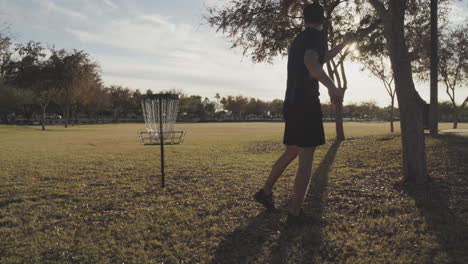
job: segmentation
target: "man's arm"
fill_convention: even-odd
[[[328,88],[329,94],[332,102],[336,103],[342,101],[343,95],[341,91],[336,87],[334,83],[325,72],[322,67],[322,66],[319,62],[319,56],[317,52],[313,50],[307,50],[304,55],[304,63],[307,69],[308,69],[309,75],[321,82],[325,86]]]

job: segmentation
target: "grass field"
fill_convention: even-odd
[[[388,134],[388,123],[345,123],[345,132],[350,139],[340,143],[332,142],[334,125],[326,123],[326,132],[330,140],[316,152],[313,177],[304,206],[308,218],[306,227],[299,231],[286,230],[283,226],[297,162],[292,163],[275,187],[275,198],[280,210],[266,213],[250,197],[260,188],[272,164],[284,148],[281,144],[283,123],[217,123],[213,124],[179,124],[177,128],[188,132],[184,145],[166,147],[166,189],[160,189],[159,147],[139,145],[136,132],[143,129],[142,124],[51,127],[43,133],[38,127],[0,126],[0,263],[345,263],[468,263],[468,137],[446,136],[426,139],[428,164],[431,182],[421,187],[402,183],[400,137]],[[441,128],[450,128],[450,124],[441,124]],[[468,124],[461,124],[460,128],[468,128]]]

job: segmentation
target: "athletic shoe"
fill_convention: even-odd
[[[269,210],[274,210],[275,208],[274,202],[273,199],[273,195],[272,193],[268,194],[264,194],[266,193],[262,190],[264,189],[260,189],[257,193],[254,194],[254,199],[261,204],[266,208]]]
[[[287,227],[295,228],[299,228],[304,226],[305,224],[305,215],[302,208],[301,209],[299,215],[297,215],[297,216],[290,213],[288,213],[286,224]]]

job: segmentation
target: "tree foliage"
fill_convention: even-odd
[[[97,63],[91,60],[90,55],[82,51],[74,50],[70,52],[62,49],[63,50],[52,50],[52,54],[47,63],[50,68],[54,73],[51,82],[52,89],[54,89],[54,100],[61,108],[65,116],[65,126],[68,126],[71,112],[77,107],[80,101],[90,88],[100,82],[100,69]]]
[[[391,69],[390,64],[386,56],[382,52],[381,54],[377,54],[373,56],[364,57],[360,60],[363,66],[363,70],[367,70],[375,77],[379,79],[382,83],[387,93],[390,97],[390,119],[389,117],[390,125],[390,131],[394,133],[394,124],[393,122],[395,113],[394,112],[396,91],[394,87],[393,81],[394,81],[393,73]]]
[[[3,80],[0,79],[0,117],[3,123],[8,124],[10,120],[9,115],[14,113],[22,108],[23,105],[31,103],[33,99],[33,95],[31,90],[23,89],[19,89],[12,86],[8,84]]]
[[[453,108],[453,116],[454,128],[457,128],[459,110],[464,108],[468,102],[468,97],[466,97],[460,105],[457,104],[456,99],[456,88],[461,87],[468,84],[468,21],[466,24],[453,28],[449,28],[445,30],[441,40],[441,45],[439,54],[440,60],[439,67],[439,71],[442,80],[446,88],[446,92],[452,102]]]

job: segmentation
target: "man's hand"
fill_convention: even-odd
[[[343,101],[343,94],[341,90],[335,87],[334,88],[330,88],[328,91],[330,98],[332,103],[337,104]]]

